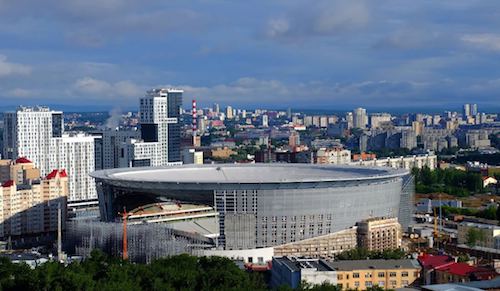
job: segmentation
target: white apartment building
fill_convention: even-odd
[[[51,139],[55,137],[61,137],[63,132],[63,120],[61,111],[52,111],[47,107],[20,107],[14,112],[6,112],[4,115],[4,143],[3,158],[8,159],[16,159],[19,157],[26,157],[34,163],[36,167],[40,169],[42,175],[46,175],[51,171],[50,164],[51,155],[54,150],[51,146]]]
[[[14,112],[7,112],[4,116],[4,158],[14,160],[20,157],[25,157],[34,163],[35,167],[39,169],[42,176],[46,176],[54,169],[66,169],[69,176],[69,190],[68,201],[74,201],[92,199],[97,199],[94,180],[87,175],[95,170],[94,137],[82,135],[70,136],[64,134],[63,113],[59,111],[53,111],[46,107],[20,107]]]
[[[321,148],[316,152],[315,161],[318,164],[333,164],[340,165],[349,164],[351,160],[351,151],[346,149],[338,148]]]
[[[348,163],[351,165],[370,166],[378,166],[385,167],[402,168],[410,170],[413,168],[420,168],[427,167],[432,170],[437,167],[437,155],[432,155],[427,154],[425,155],[417,155],[396,157],[376,159],[370,160],[362,160]]]
[[[83,134],[78,134],[72,135],[64,134],[59,138],[52,138],[52,147],[57,150],[53,152],[53,157],[50,162],[51,169],[65,169],[69,177],[68,183],[69,189],[68,202],[87,200],[93,200],[97,199],[97,195],[95,181],[89,174],[95,170],[94,148],[95,149],[94,141],[96,137]]]

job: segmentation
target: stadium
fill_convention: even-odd
[[[98,171],[91,174],[96,180],[98,190],[101,220],[106,221],[115,221],[122,209],[141,209],[141,205],[151,205],[165,203],[181,204],[211,206],[218,215],[212,217],[218,226],[215,243],[219,249],[230,250],[239,250],[271,247],[328,234],[348,228],[358,221],[372,217],[397,217],[404,228],[409,225],[411,217],[412,197],[414,190],[413,180],[408,170],[377,167],[362,167],[304,164],[214,164],[210,165],[188,165],[168,167],[123,168]],[[196,218],[196,212],[184,214]]]

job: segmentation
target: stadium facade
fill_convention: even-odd
[[[372,217],[397,217],[404,229],[410,222],[412,214],[412,197],[414,193],[413,180],[408,170],[389,168],[321,165],[305,164],[215,164],[213,165],[187,165],[171,167],[156,167],[113,169],[94,172],[92,176],[96,179],[99,199],[101,219],[105,221],[114,221],[122,208],[132,209],[140,205],[162,201],[174,201],[212,205],[219,214],[219,235],[217,245],[219,249],[230,250],[240,250],[271,247],[328,234],[348,228],[358,221]]]

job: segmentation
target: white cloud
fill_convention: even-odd
[[[7,93],[7,95],[14,97],[37,97],[35,91],[30,89],[16,88],[15,89],[9,90]]]
[[[28,75],[30,74],[32,70],[30,66],[25,65],[21,64],[8,62],[6,56],[0,54],[0,77],[2,77],[14,75]]]
[[[355,1],[336,0],[334,1],[304,2],[293,10],[288,12],[285,17],[276,17],[269,20],[266,29],[266,34],[269,38],[293,40],[306,38],[314,36],[326,36],[356,30],[367,25],[370,19],[370,13],[367,3],[361,0]]]
[[[469,34],[465,35],[461,38],[465,43],[484,49],[500,52],[500,35],[496,34]]]
[[[119,81],[114,83],[89,77],[77,79],[73,85],[73,89],[77,94],[86,96],[95,97],[109,97],[113,98],[134,97],[138,98],[140,96],[144,93],[144,89],[143,89],[138,85],[128,80]]]

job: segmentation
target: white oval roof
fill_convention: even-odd
[[[284,183],[317,182],[359,180],[367,180],[381,178],[388,178],[402,176],[410,173],[406,170],[380,167],[343,166],[302,164],[211,164],[209,165],[188,165],[164,167],[125,168],[97,171],[90,175],[98,179],[146,182],[183,183]]]

